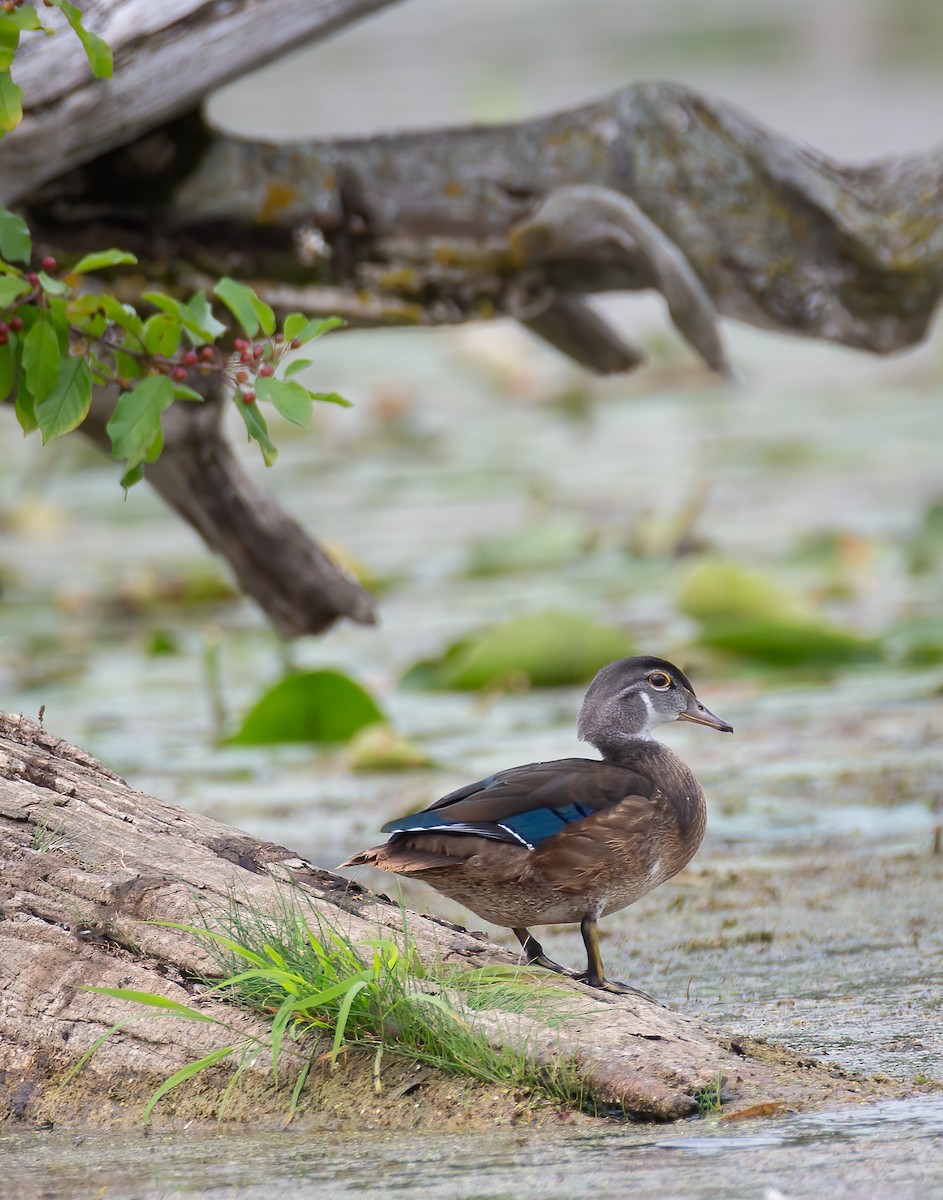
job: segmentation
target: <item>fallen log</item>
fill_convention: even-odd
[[[80,989],[89,986],[132,988],[190,1003],[213,962],[195,938],[153,922],[205,923],[210,914],[232,904],[276,917],[288,882],[314,915],[359,943],[403,935],[400,907],[281,848],[136,791],[92,757],[24,717],[0,716],[0,1108],[32,1124],[49,1119],[111,1123],[140,1118],[142,1100],[158,1081],[233,1037],[213,1025],[147,1015],[103,1043],[89,1065],[66,1085],[65,1074],[113,1025],[129,1016],[126,1002]],[[530,1015],[521,1021],[484,1016],[479,1028],[493,1043],[521,1046],[539,1063],[564,1055],[578,1069],[587,1099],[594,1107],[665,1121],[694,1113],[705,1088],[722,1088],[726,1104],[735,1107],[769,1103],[795,1108],[864,1098],[858,1081],[782,1050],[743,1039],[645,999],[600,993],[553,976],[552,985],[569,989],[563,1030]],[[426,964],[438,959],[465,968],[515,962],[517,957],[449,923],[409,913],[410,941]],[[253,1101],[231,1115],[257,1121],[267,1110],[258,1096],[273,1089],[262,1055],[243,1077]],[[203,996],[199,1007],[249,1036],[265,1036],[261,1018]],[[196,1091],[176,1111],[179,1118],[214,1117],[220,1094],[215,1089]],[[330,1103],[328,1066],[315,1064],[306,1110],[309,1116]],[[341,1089],[357,1091],[349,1067]],[[360,1109],[347,1114],[362,1127],[366,1119]]]

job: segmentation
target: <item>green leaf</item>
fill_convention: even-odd
[[[235,398],[236,407],[240,413],[246,426],[250,441],[254,440],[259,443],[266,466],[272,466],[278,457],[278,450],[271,441],[269,436],[267,424],[264,417],[256,403],[247,404],[242,401],[237,394]]]
[[[6,14],[0,17],[0,71],[7,71],[13,62],[19,43],[19,31]]]
[[[13,387],[15,372],[15,357],[12,344],[8,343],[0,345],[0,403],[4,402],[10,395]]]
[[[173,355],[179,347],[181,331],[181,322],[176,316],[162,312],[153,315],[145,321],[142,332],[142,337],[146,351],[153,355],[158,355],[166,357]]]
[[[287,341],[297,341],[302,344],[315,339],[332,330],[344,325],[343,319],[336,317],[310,319],[299,313],[292,313],[286,317],[283,327],[283,332]]]
[[[222,277],[215,286],[213,292],[231,311],[249,338],[254,338],[263,326],[259,309],[264,308],[271,312],[251,288],[229,277]],[[274,315],[271,322],[274,330]]]
[[[22,118],[22,90],[13,80],[9,72],[0,72],[0,131],[9,131],[15,128],[20,122]]]
[[[155,1106],[166,1093],[193,1077],[201,1071],[233,1053],[237,1047],[229,1046],[219,1048],[176,1072],[162,1083],[150,1097],[144,1111],[143,1120],[146,1125]]]
[[[352,403],[336,392],[310,392],[311,398],[315,401],[334,404],[343,407],[353,407]]]
[[[38,273],[41,287],[47,294],[58,297],[66,294],[69,290],[68,286],[63,282],[52,277],[45,270]]]
[[[22,366],[30,390],[36,402],[41,402],[48,394],[56,383],[61,357],[57,333],[47,315],[43,313],[23,339]]]
[[[162,375],[148,375],[131,390],[121,395],[106,427],[116,457],[127,460],[127,468],[131,470],[146,461],[154,461],[162,447],[161,415],[174,401],[174,388],[170,379]]]
[[[100,314],[120,328],[128,330],[138,336],[142,333],[143,323],[133,307],[123,304],[113,295],[106,292],[100,293],[86,293],[70,298],[66,306],[66,314],[69,322],[81,325],[83,321]]]
[[[144,376],[146,370],[140,360],[120,350],[115,349],[112,353],[115,372],[120,379],[130,381]]]
[[[275,315],[273,309],[259,297],[253,293],[252,301],[252,305],[258,319],[263,334],[267,337],[271,337],[275,330],[276,324]]]
[[[18,276],[0,276],[0,309],[5,309],[11,306],[16,299],[30,291],[30,286],[27,281]]]
[[[0,253],[5,259],[16,262],[28,263],[31,255],[31,239],[28,227],[22,218],[0,204]]]
[[[145,472],[143,464],[138,464],[134,467],[125,471],[121,478],[120,483],[121,487],[126,491],[144,479]]]
[[[76,6],[64,0],[56,0],[56,6],[61,8],[67,20],[81,41],[93,73],[96,78],[111,78],[113,69],[112,52],[107,43],[97,35],[85,29],[82,20],[82,13]]]
[[[285,366],[283,374],[286,379],[313,365],[313,360],[304,358],[294,358]]]
[[[174,398],[180,400],[191,402],[204,402],[205,398],[202,394],[187,385],[175,383],[174,388]]]
[[[73,267],[69,268],[69,274],[81,274],[109,267],[121,265],[135,265],[138,260],[133,254],[116,249],[110,249],[102,251],[90,253],[81,258]]]
[[[32,31],[41,30],[45,32],[52,32],[42,25],[34,8],[24,7],[5,14],[3,20],[21,31]]]
[[[203,291],[198,291],[190,300],[186,306],[197,328],[205,341],[212,342],[222,334],[226,332],[227,327],[214,316],[211,305]]]
[[[35,402],[24,380],[21,377],[17,384],[15,411],[17,419],[25,436],[39,428],[35,413]]]
[[[60,361],[55,385],[42,401],[35,403],[35,414],[44,444],[74,429],[81,424],[87,414],[91,402],[92,388],[91,373],[85,359],[75,356],[67,356]]]
[[[197,306],[197,311],[205,311],[208,316],[210,324],[206,325],[198,319],[190,304],[184,304],[172,296],[158,292],[148,292],[142,294],[142,299],[150,303],[178,321],[187,332],[191,342],[196,345],[201,345],[214,340],[219,333],[225,331],[226,327],[214,318],[204,297],[204,306]]]
[[[279,413],[290,422],[303,427],[307,426],[310,421],[313,409],[312,398],[306,389],[296,382],[280,380],[273,377],[259,376],[256,381],[256,393],[258,399],[271,401]]]
[[[286,742],[344,743],[362,728],[384,720],[383,714],[371,696],[359,685],[342,673],[323,670],[312,672],[288,674],[265,692],[257,701],[244,720],[242,726],[230,740],[233,744],[256,745]]]
[[[586,682],[605,664],[631,653],[630,638],[620,629],[598,623],[576,614],[550,610],[514,619],[490,631],[454,643],[439,660],[417,663],[405,676],[403,683],[408,686],[469,690],[522,684],[532,686],[556,686]]]

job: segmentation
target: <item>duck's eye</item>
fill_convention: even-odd
[[[667,690],[671,685],[671,680],[669,676],[663,672],[656,671],[649,674],[647,678],[651,686],[658,690]]]

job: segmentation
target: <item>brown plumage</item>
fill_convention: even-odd
[[[559,971],[527,929],[532,924],[580,922],[588,958],[585,982],[614,991],[634,990],[604,978],[595,929],[598,918],[629,905],[682,869],[700,846],[706,823],[706,804],[697,780],[678,756],[651,737],[651,728],[668,720],[685,719],[728,732],[732,728],[700,705],[686,676],[665,660],[644,657],[619,660],[600,671],[588,690],[579,716],[579,735],[602,750],[603,760],[568,759],[513,768],[455,791],[422,812],[386,824],[391,840],[352,857],[343,866],[367,865],[423,880],[488,921],[514,929],[529,961]]]

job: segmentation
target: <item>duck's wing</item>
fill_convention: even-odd
[[[394,836],[425,833],[471,835],[507,842],[532,850],[548,839],[581,822],[595,823],[595,815],[623,806],[631,797],[637,818],[643,818],[658,790],[646,774],[620,765],[584,759],[569,759],[526,765],[498,773],[454,791],[421,812],[385,824],[382,830]]]

